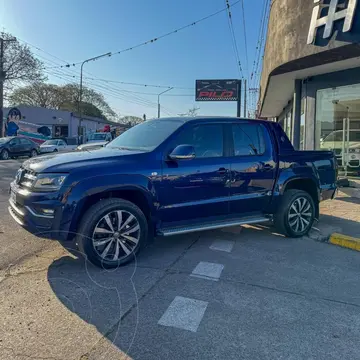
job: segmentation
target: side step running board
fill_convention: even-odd
[[[239,225],[244,225],[249,224],[266,222],[270,220],[269,218],[265,217],[244,217],[244,218],[227,221],[222,221],[202,224],[198,224],[187,226],[182,227],[166,228],[161,229],[158,231],[158,235],[163,236],[169,236],[182,234],[200,231],[210,230],[215,229],[234,226]]]

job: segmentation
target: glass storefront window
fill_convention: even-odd
[[[292,132],[292,110],[290,110],[286,113],[284,121],[284,130],[291,142],[292,138],[291,136]]]
[[[316,120],[315,143],[317,149],[329,150],[333,150],[337,157],[339,165],[346,175],[360,176],[360,84],[347,86],[327,89],[317,91],[316,100]]]
[[[306,131],[305,124],[305,115],[306,103],[306,99],[304,96],[301,101],[301,111],[300,130],[300,150],[304,150],[305,148],[305,129]]]

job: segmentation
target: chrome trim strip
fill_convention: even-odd
[[[169,229],[168,231],[166,230],[159,231],[159,235],[165,236],[169,236],[182,234],[200,231],[210,230],[215,229],[229,227],[239,225],[243,225],[270,221],[271,220],[269,218],[261,217],[258,218],[249,218],[241,220],[232,221],[227,223],[215,224],[200,227],[198,226],[180,228],[176,230],[173,230]]]
[[[29,206],[24,206],[33,216],[41,218],[53,219],[55,217],[51,215],[43,215],[35,213]]]
[[[21,216],[24,216],[24,214],[16,205],[10,198],[9,201],[9,202],[12,209]]]
[[[8,210],[9,212],[12,217],[19,225],[24,226],[24,224],[19,218],[18,219],[14,213],[14,211],[10,205],[8,208]]]

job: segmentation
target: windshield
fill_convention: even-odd
[[[102,140],[106,140],[106,135],[108,134],[104,133],[94,133],[89,136],[89,141],[92,140],[97,140],[101,141]]]
[[[58,143],[58,141],[56,140],[50,140],[46,141],[42,144],[45,145],[57,145]]]
[[[154,149],[158,146],[166,139],[177,129],[182,125],[182,121],[170,120],[151,120],[142,123],[131,128],[123,133],[106,146],[112,147],[116,147],[132,149],[136,149],[148,151],[152,151]]]

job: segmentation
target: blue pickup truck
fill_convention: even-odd
[[[337,174],[336,159],[331,151],[295,151],[279,124],[273,122],[233,118],[202,117],[198,118],[166,118],[147,121],[130,129],[109,143],[106,147],[96,150],[44,156],[27,160],[18,171],[10,189],[9,211],[17,223],[37,235],[58,240],[65,245],[75,243],[83,254],[96,265],[110,268],[128,263],[152,235],[167,236],[244,224],[258,223],[272,220],[278,231],[289,237],[300,237],[308,233],[319,214],[319,201],[335,197]]]

